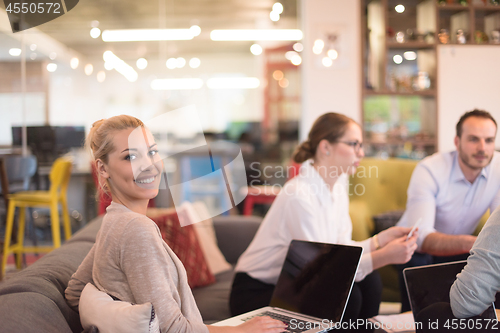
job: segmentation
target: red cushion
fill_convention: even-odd
[[[197,238],[196,233],[192,225],[181,227],[178,216],[174,209],[162,209],[160,214],[147,214],[158,226],[164,240],[174,252],[181,261],[186,269],[189,286],[192,288],[204,286],[215,283],[215,277],[210,271],[205,259],[200,245]]]

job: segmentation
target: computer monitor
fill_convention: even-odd
[[[12,146],[22,146],[22,127],[17,126],[13,126],[12,128],[11,126],[12,134]]]
[[[52,164],[57,157],[66,153],[70,150],[70,148],[82,147],[85,139],[85,130],[84,126],[27,126],[27,144],[30,148],[32,152],[37,158],[39,165]],[[12,126],[12,145],[17,146],[22,146],[22,127],[18,126]]]
[[[84,146],[85,136],[85,130],[84,126],[57,126],[59,127],[54,127],[56,140],[57,149],[59,153],[63,153],[67,152],[71,148],[76,148]]]
[[[27,145],[31,148],[32,152],[37,158],[38,163],[41,165],[47,164],[46,165],[52,164],[58,156],[56,146],[56,138],[54,129],[50,126],[28,126],[27,129]]]

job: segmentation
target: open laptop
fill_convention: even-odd
[[[270,306],[259,309],[215,323],[216,326],[236,326],[253,317],[260,315],[267,315],[288,323],[288,332],[305,332],[310,333],[325,332],[333,328],[336,323],[340,324],[348,301],[363,250],[361,247],[292,240],[282,270],[272,296]]]
[[[411,308],[415,319],[419,312],[430,305],[439,302],[450,302],[449,294],[451,287],[456,279],[457,274],[459,274],[468,262],[465,260],[453,262],[429,265],[404,269],[403,273]],[[484,318],[497,319],[494,304],[494,302],[484,313]]]

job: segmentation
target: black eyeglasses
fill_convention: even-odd
[[[360,149],[364,148],[363,147],[363,143],[358,141],[337,141],[337,142],[345,144],[353,148],[356,153],[359,153]]]

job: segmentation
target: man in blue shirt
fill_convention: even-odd
[[[495,152],[495,141],[497,126],[495,119],[487,111],[474,110],[463,114],[456,126],[455,151],[435,154],[424,159],[416,166],[409,185],[406,211],[398,223],[401,226],[412,226],[421,219],[419,226],[418,248],[413,257],[408,263],[400,267],[400,284],[402,303],[402,311],[409,311],[410,307],[402,275],[403,268],[465,259],[476,239],[472,234],[477,226],[481,218],[489,208],[491,213],[500,203],[500,153]]]

